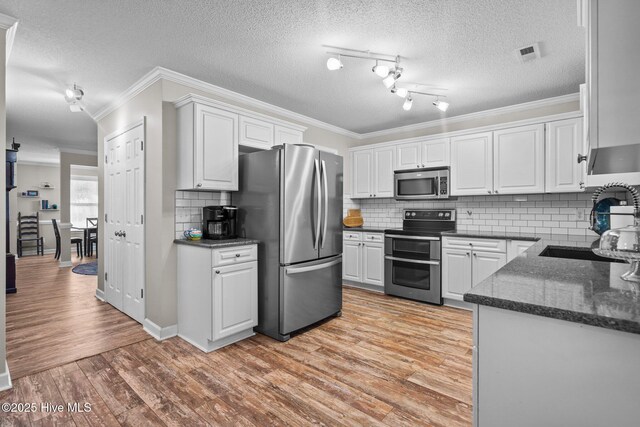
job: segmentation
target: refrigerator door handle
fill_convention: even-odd
[[[317,249],[320,237],[321,225],[321,191],[320,172],[320,168],[318,159],[314,159],[315,182],[316,186],[317,200],[316,223],[316,232],[314,238],[314,249]]]
[[[287,275],[291,275],[319,270],[323,269],[342,263],[342,258],[341,256],[337,258],[328,262],[305,267],[289,267],[285,268],[285,272]]]
[[[329,203],[328,192],[328,184],[326,167],[326,163],[323,159],[321,163],[322,167],[322,172],[324,191],[324,219],[323,217],[324,222],[322,238],[321,243],[321,248],[323,248],[326,240],[326,236],[328,223],[328,207]]]

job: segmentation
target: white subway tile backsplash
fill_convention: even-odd
[[[366,226],[385,228],[402,228],[402,214],[404,209],[455,208],[458,216],[458,229],[462,231],[501,231],[531,233],[554,233],[578,235],[594,234],[588,228],[589,224],[588,219],[592,204],[591,193],[559,193],[555,194],[473,196],[459,197],[455,200],[443,201],[421,201],[403,202],[392,199],[351,199],[345,196],[343,210],[346,217],[347,209],[354,208],[361,209]],[[609,196],[623,200],[627,199],[625,193],[613,193]],[[582,220],[577,220],[579,212],[582,214]]]
[[[191,228],[202,228],[202,209],[204,206],[217,205],[225,206],[230,204],[231,199],[229,193],[225,192],[209,191],[201,191],[197,192],[189,191],[175,191],[175,234],[176,238],[182,238],[184,230]]]

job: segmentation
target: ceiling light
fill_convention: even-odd
[[[380,77],[384,77],[388,75],[389,73],[389,67],[385,65],[379,65],[378,60],[376,60],[376,64],[372,69],[373,72]]]
[[[66,98],[68,102],[72,102],[73,100],[77,100],[77,101],[81,100],[84,94],[83,90],[74,83],[73,87],[68,87],[65,91]]]
[[[387,77],[385,77],[382,81],[386,88],[390,88],[394,85],[396,80],[395,73],[392,71],[388,73]]]
[[[396,88],[395,94],[400,97],[403,98],[407,97],[408,93],[408,90],[405,88],[399,87],[401,88]]]
[[[68,105],[71,112],[82,112],[84,109],[81,104],[75,102]]]
[[[340,58],[339,54],[338,57],[332,57],[327,60],[327,68],[331,71],[335,71],[340,69],[343,68],[343,64]]]
[[[433,105],[437,107],[440,110],[444,112],[446,112],[449,106],[449,103],[437,100],[433,102]]]
[[[413,100],[412,99],[411,95],[409,95],[405,100],[404,105],[403,103],[403,108],[405,111],[409,111],[411,109]]]

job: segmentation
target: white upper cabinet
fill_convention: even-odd
[[[396,145],[396,165],[395,169],[398,170],[415,169],[421,167],[420,143],[416,142],[414,143],[404,143]]]
[[[303,132],[278,125],[275,125],[275,145],[288,144],[303,144]]]
[[[374,184],[373,191],[374,197],[394,197],[394,176],[395,154],[395,147],[382,147],[373,150],[374,166],[372,171]]]
[[[535,124],[537,125],[524,126],[502,130],[494,132],[493,152],[494,164],[494,192],[500,194],[544,193],[545,158],[544,153],[544,124]]]
[[[373,160],[373,150],[363,150],[361,151],[356,151],[352,153],[352,171],[353,183],[352,198],[366,198],[373,197],[373,182],[372,178]]]
[[[440,138],[437,139],[426,141],[420,143],[421,161],[421,167],[446,167],[450,165],[450,160],[449,156],[450,152],[450,138]]]
[[[440,138],[423,141],[400,143],[396,146],[396,160],[395,169],[400,170],[436,167],[444,167],[449,166],[450,138]]]
[[[274,144],[274,124],[265,121],[247,117],[241,116],[239,117],[240,131],[239,144],[243,146],[259,149],[266,150],[270,149]]]
[[[370,198],[393,197],[395,153],[395,148],[392,146],[365,150],[359,150],[351,152],[352,160],[352,198]]]
[[[484,195],[493,193],[493,132],[486,132],[455,137],[451,139],[451,153],[450,190],[451,196],[462,195]]]
[[[180,106],[177,111],[178,145],[178,189],[191,189],[236,191],[238,187],[238,114],[214,107],[194,102],[189,102]]]
[[[546,138],[546,173],[545,186],[546,192],[577,192],[584,191],[586,174],[586,162],[577,163],[578,156],[585,152],[585,141],[583,137],[583,120],[578,118],[547,123]]]

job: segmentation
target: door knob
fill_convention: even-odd
[[[577,163],[580,163],[587,160],[588,157],[585,155],[578,154],[577,157]]]

